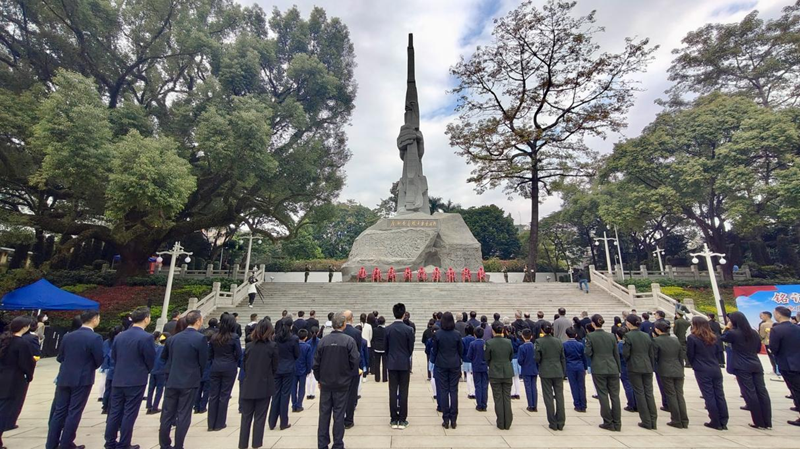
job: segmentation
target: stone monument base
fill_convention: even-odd
[[[416,280],[416,272],[422,265],[426,270],[430,281],[434,267],[440,267],[444,282],[446,270],[451,267],[457,272],[457,281],[460,281],[461,270],[466,267],[471,270],[474,280],[482,263],[481,245],[472,234],[460,214],[437,213],[430,215],[423,213],[412,213],[380,219],[377,223],[366,230],[355,240],[348,259],[341,269],[343,282],[356,281],[360,268],[365,266],[369,280],[374,267],[379,267],[385,280],[389,268],[393,266],[397,274],[398,281],[402,281],[403,273],[406,267],[411,267]]]

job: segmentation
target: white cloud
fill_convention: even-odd
[[[515,198],[509,202],[500,188],[478,196],[467,182],[470,170],[464,159],[454,154],[444,134],[445,126],[454,119],[453,113],[444,113],[455,99],[445,92],[454,84],[448,70],[462,55],[468,57],[476,46],[490,38],[492,23],[486,12],[496,11],[496,16],[503,16],[520,2],[511,0],[417,0],[401,1],[337,0],[323,4],[305,0],[251,0],[242,3],[258,3],[268,12],[274,5],[283,11],[296,4],[305,18],[315,4],[325,8],[329,17],[340,17],[348,27],[355,47],[357,66],[355,73],[359,88],[352,124],[347,131],[353,158],[346,166],[347,184],[341,195],[341,199],[352,199],[373,208],[382,197],[387,197],[391,183],[399,178],[403,166],[394,142],[403,120],[405,85],[407,33],[413,32],[416,56],[416,72],[422,118],[421,129],[426,139],[426,151],[423,163],[431,196],[440,196],[468,207],[493,203],[509,212],[516,222],[529,223],[531,207],[527,199]],[[581,14],[597,9],[597,24],[606,27],[606,32],[598,38],[603,50],[618,52],[627,36],[649,37],[652,43],[661,46],[647,72],[638,76],[643,89],[629,115],[629,127],[622,133],[628,137],[636,136],[657,114],[659,107],[653,103],[669,86],[666,71],[672,59],[671,52],[686,34],[708,22],[735,22],[756,8],[766,17],[774,17],[790,2],[773,0],[648,0],[583,0],[576,7]],[[594,139],[589,142],[592,147],[605,153],[623,136],[610,135],[607,140]],[[554,196],[540,206],[541,217],[558,209],[560,201]]]

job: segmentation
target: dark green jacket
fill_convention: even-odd
[[[681,378],[685,377],[684,370],[684,362],[686,355],[685,348],[679,343],[678,339],[667,334],[656,336],[653,340],[654,351],[656,363],[656,371],[658,375],[662,377]]]
[[[677,338],[682,345],[686,346],[687,331],[690,327],[690,322],[685,319],[681,317],[674,321],[673,326],[674,333]]]
[[[497,378],[508,379],[514,377],[513,369],[511,361],[513,357],[513,349],[511,340],[503,337],[494,337],[486,342],[484,354],[484,358],[488,365],[488,378]]]
[[[585,341],[585,355],[591,359],[591,364],[592,374],[606,375],[611,374],[620,374],[621,371],[620,358],[616,337],[612,334],[601,329],[599,329],[587,334]]]
[[[546,335],[537,339],[534,345],[535,359],[538,365],[539,372],[539,376],[543,378],[564,378],[566,371],[566,362],[563,347],[561,340],[550,335]]]
[[[651,336],[637,329],[633,329],[626,333],[624,337],[623,352],[623,358],[625,359],[628,372],[635,373],[653,373],[655,364],[654,355],[654,349]]]

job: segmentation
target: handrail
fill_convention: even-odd
[[[630,285],[626,288],[607,276],[597,271],[592,264],[590,268],[591,283],[631,307],[653,307],[671,313],[676,311],[676,306],[680,302],[661,292],[660,284],[655,283],[651,284],[651,292],[637,292],[634,285]],[[688,309],[691,314],[702,314],[694,308],[694,303],[692,299],[687,299],[681,304]]]

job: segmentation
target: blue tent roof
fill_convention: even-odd
[[[0,309],[7,310],[80,310],[99,309],[99,303],[63,290],[53,285],[44,278],[34,283],[10,292],[3,296],[2,301],[0,301]]]

